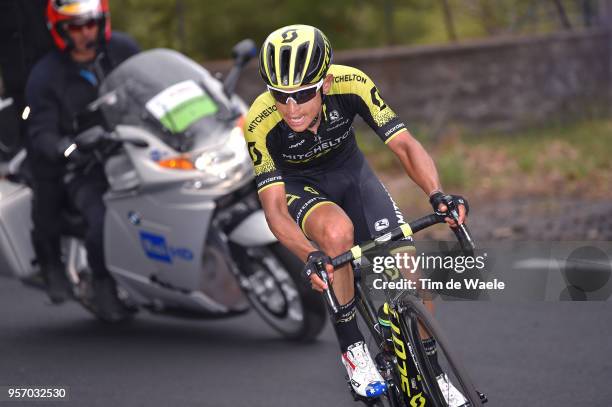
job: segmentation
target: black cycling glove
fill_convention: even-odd
[[[460,205],[464,205],[466,210],[466,216],[469,212],[469,205],[467,199],[459,195],[448,195],[438,191],[431,195],[429,199],[434,211],[439,214],[439,210],[438,208],[441,203],[445,204],[448,208],[452,201],[456,206]]]
[[[313,251],[308,255],[307,260],[303,269],[302,273],[302,277],[308,285],[309,287],[311,283],[311,276],[316,273],[317,269],[317,263],[322,262],[324,265],[331,264],[331,258],[321,251]]]

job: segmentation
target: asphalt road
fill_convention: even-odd
[[[266,406],[355,406],[346,389],[336,343],[331,328],[327,327],[319,341],[310,345],[298,345],[282,340],[253,313],[233,319],[217,321],[178,320],[141,313],[137,319],[127,326],[116,327],[99,324],[77,305],[72,303],[58,307],[48,306],[42,293],[0,276],[0,386],[69,386],[70,400],[56,403],[34,402],[0,402],[8,406],[156,406]],[[569,303],[531,302],[509,304],[480,302],[444,302],[438,308],[439,319],[465,360],[478,387],[488,394],[492,406],[611,406],[612,399],[612,302]]]

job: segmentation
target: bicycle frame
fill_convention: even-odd
[[[402,292],[394,298],[390,298],[388,290],[384,290],[390,317],[394,359],[392,374],[394,383],[399,386],[401,395],[407,405],[414,406],[424,406],[434,404],[431,398],[433,393],[428,380],[423,380],[423,367],[417,357],[414,346],[420,346],[411,342],[411,336],[416,328],[405,323],[404,319],[398,316],[402,313],[403,301],[408,301],[414,304],[420,300],[415,296],[406,292]],[[407,224],[402,224],[389,232],[375,239],[353,247],[348,251],[332,259],[333,268],[337,268],[361,258],[363,254],[389,242],[411,237],[415,233],[432,225],[445,222],[445,217],[449,216],[458,221],[458,215],[457,208],[449,206],[449,211],[445,213],[435,213],[416,220]],[[377,342],[379,348],[385,351],[390,351],[382,334],[376,327],[379,326],[377,312],[367,290],[362,285],[360,267],[354,267],[354,277],[356,305],[371,333]],[[317,265],[317,271],[319,275],[329,288],[324,291],[324,296],[332,317],[337,313],[338,305],[326,272],[324,264],[320,261]],[[473,253],[474,245],[466,225],[460,225],[454,231],[464,251]],[[388,277],[382,273],[383,279]]]
[[[422,406],[428,405],[429,399],[421,379],[422,369],[413,349],[414,344],[412,344],[407,334],[409,327],[398,317],[401,312],[400,296],[403,300],[414,301],[420,300],[411,294],[402,293],[394,298],[389,297],[389,291],[385,290],[386,303],[389,308],[393,346],[392,352],[396,359],[392,370],[395,383],[399,386],[399,390],[407,405]],[[379,347],[391,353],[391,349],[385,349],[385,340],[381,331],[377,330],[375,326],[379,326],[378,317],[374,304],[368,292],[361,283],[360,277],[361,271],[355,267],[355,291],[356,305],[360,314],[365,321],[368,328]],[[383,278],[388,279],[383,272]]]

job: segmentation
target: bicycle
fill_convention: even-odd
[[[383,235],[360,245],[354,246],[348,251],[332,259],[333,268],[338,268],[352,262],[355,276],[355,296],[357,309],[372,335],[374,342],[372,355],[382,376],[386,381],[388,389],[386,393],[378,398],[370,399],[363,398],[355,394],[350,384],[348,386],[356,401],[362,401],[368,405],[398,407],[402,406],[419,407],[429,406],[444,407],[448,405],[423,345],[419,331],[419,325],[437,342],[437,351],[445,372],[451,379],[467,400],[466,406],[479,406],[488,401],[485,395],[477,391],[465,369],[454,352],[450,348],[449,343],[438,324],[413,292],[407,291],[391,296],[389,290],[384,290],[386,300],[381,309],[389,316],[389,329],[385,328],[369,292],[363,287],[361,279],[361,268],[354,263],[374,249],[390,242],[407,238],[424,229],[439,223],[445,223],[444,218],[448,216],[458,220],[457,208],[451,205],[446,213],[435,213],[402,225]],[[467,226],[459,225],[454,231],[464,254],[472,256],[475,247]],[[332,286],[328,284],[328,289],[324,290],[323,294],[332,318],[338,311],[338,305]],[[324,282],[328,283],[328,276],[322,262],[317,265],[317,272]]]

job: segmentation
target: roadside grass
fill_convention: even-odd
[[[594,198],[612,197],[612,119],[597,119],[561,124],[552,123],[546,126],[509,133],[463,134],[457,131],[450,131],[435,144],[429,142],[415,131],[416,136],[430,153],[435,161],[443,185],[447,190],[468,191],[472,194],[501,198],[513,196],[573,196],[584,195]],[[360,146],[377,172],[384,178],[392,180],[403,172],[398,160],[373,134],[364,134],[370,130],[359,130],[357,137]]]

